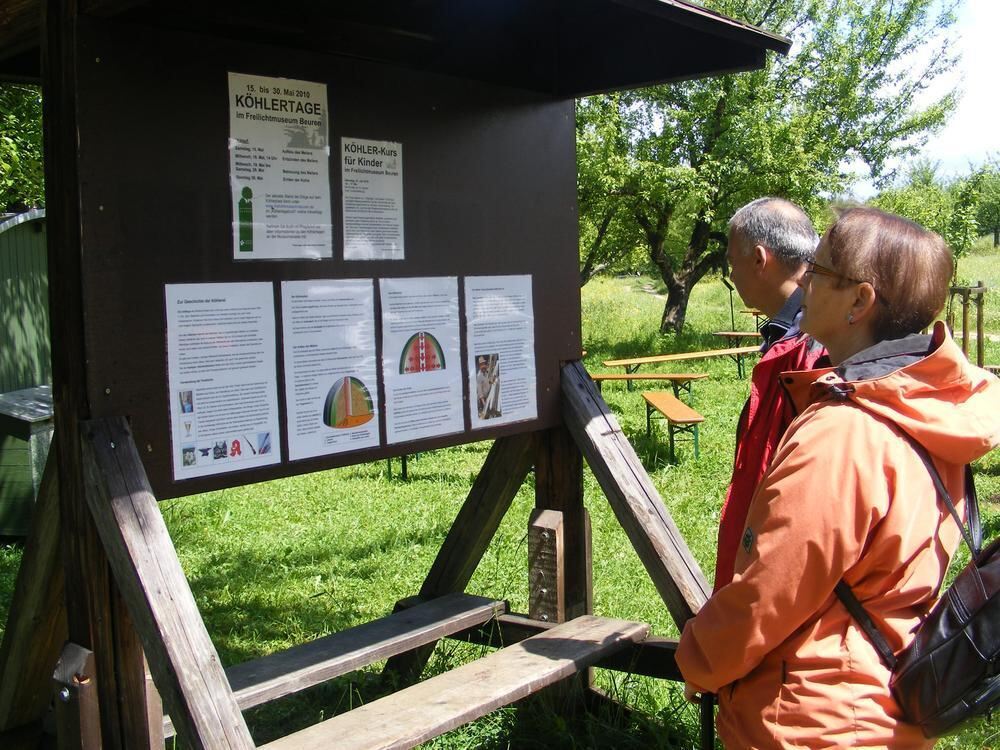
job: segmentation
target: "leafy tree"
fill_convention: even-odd
[[[38,87],[22,84],[9,84],[0,84],[0,211],[19,210],[32,206],[41,206],[44,202],[44,187],[42,153],[42,113],[41,94]]]
[[[962,255],[972,246],[978,235],[978,226],[976,217],[980,196],[980,179],[976,175],[945,181],[937,175],[937,164],[927,160],[920,160],[910,168],[906,181],[900,186],[883,190],[871,201],[873,205],[911,219],[942,236],[957,255]]]
[[[866,163],[875,177],[884,179],[890,159],[916,152],[955,106],[953,92],[920,109],[915,97],[953,63],[945,31],[954,20],[949,8],[942,9],[938,0],[714,0],[711,7],[793,39],[793,53],[787,58],[772,56],[763,70],[673,85],[664,85],[581,103],[578,130],[587,143],[580,153],[582,226],[600,227],[603,213],[612,208],[634,240],[615,243],[622,249],[640,243],[667,286],[668,296],[661,322],[661,331],[682,330],[690,291],[700,278],[723,263],[725,223],[738,206],[763,195],[780,195],[800,203],[816,217],[824,215],[825,195],[842,193],[852,179],[843,166],[854,158]],[[586,160],[603,159],[596,167]],[[584,189],[604,193],[584,195]]]
[[[1000,163],[995,158],[984,166],[977,175],[979,183],[979,203],[977,213],[978,226],[981,230],[992,231],[993,235],[993,247],[1000,247]]]

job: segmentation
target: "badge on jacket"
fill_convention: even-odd
[[[754,540],[755,536],[754,533],[750,527],[747,527],[742,538],[742,545],[745,552],[749,553],[753,545]]]

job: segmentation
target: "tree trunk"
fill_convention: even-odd
[[[668,291],[667,300],[665,304],[660,326],[660,332],[665,333],[672,332],[676,334],[681,333],[686,317],[686,311],[693,282],[690,281],[691,277],[687,272],[677,274],[670,274],[668,278],[664,278]]]
[[[993,244],[994,248],[1000,247],[1000,225],[994,227],[993,231],[994,237],[994,242]]]
[[[611,208],[606,211],[598,228],[595,238],[587,252],[583,266],[580,271],[580,284],[581,288],[597,273],[607,267],[606,263],[597,264],[602,246],[617,208]]]

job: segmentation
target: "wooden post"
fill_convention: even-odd
[[[985,362],[985,343],[984,320],[984,299],[986,289],[982,280],[977,281],[976,304],[977,349],[977,366],[983,367]]]
[[[672,520],[659,494],[611,412],[579,362],[570,362],[562,368],[562,386],[566,424],[594,473],[657,589],[679,627],[700,609],[709,596],[710,587]]]
[[[561,514],[561,520],[548,516],[556,531],[561,521],[562,531],[561,555],[556,556],[556,563],[564,568],[559,574],[564,580],[562,614],[565,620],[592,613],[592,587],[589,519],[583,504],[583,458],[569,431],[564,427],[556,427],[541,433],[537,455],[535,480],[536,511],[554,510]]]
[[[111,604],[113,589],[104,552],[87,509],[79,426],[91,413],[86,386],[87,355],[84,332],[81,225],[82,215],[78,165],[77,17],[77,0],[46,0],[43,45],[44,130],[47,203],[49,292],[55,438],[58,443],[61,544],[63,560],[68,639],[93,652],[99,676],[102,742],[107,749],[124,748],[121,711],[136,716],[130,705],[145,702],[144,694],[130,694],[119,689],[118,678],[137,684],[125,673],[142,674],[142,651],[122,652],[114,634],[122,630]]]
[[[124,418],[91,420],[83,425],[86,437],[84,459],[88,482],[86,498],[131,619],[137,630],[157,686],[173,722],[188,747],[199,750],[255,747],[195,602],[151,490],[139,454]],[[142,701],[128,715],[134,721],[145,721],[148,710],[144,668],[141,681],[128,687]]]
[[[557,511],[536,509],[532,513],[528,534],[529,582],[529,617],[545,622],[560,623],[566,621],[565,552],[563,514]]]
[[[59,547],[59,494],[55,453],[58,447],[53,442],[45,468],[18,574],[0,652],[0,733],[31,723],[40,722],[51,700],[52,671],[67,637],[62,564]]]
[[[963,353],[968,359],[969,347],[969,304],[970,290],[967,288],[962,290],[962,329],[963,333],[962,348]]]
[[[92,652],[73,643],[67,643],[58,661],[53,677],[56,692],[55,711],[59,750],[100,750],[102,746],[94,656]]]

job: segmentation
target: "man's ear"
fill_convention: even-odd
[[[751,255],[753,259],[755,271],[761,272],[766,268],[767,264],[773,260],[767,248],[760,244],[757,244],[752,247]]]

